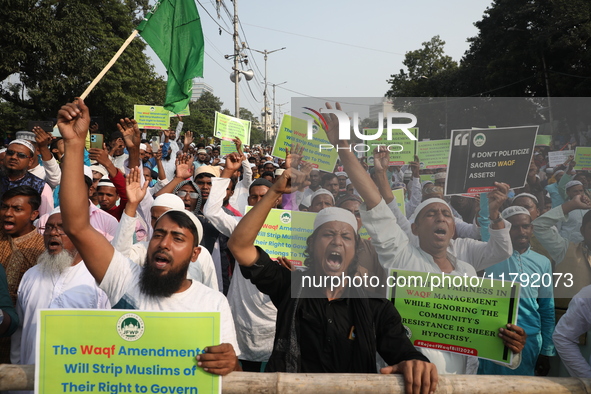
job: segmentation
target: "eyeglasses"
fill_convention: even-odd
[[[16,152],[12,150],[6,150],[6,156],[10,156],[8,157],[15,155],[20,159],[26,159],[32,157],[20,152]]]
[[[49,235],[54,230],[56,231],[58,235],[65,235],[65,233],[62,226],[60,225],[46,225],[44,231],[48,233]]]
[[[176,195],[182,198],[189,194],[190,198],[197,199],[199,196],[200,195],[196,192],[190,192],[182,191],[178,191]]]

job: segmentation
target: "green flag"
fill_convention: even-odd
[[[162,61],[167,70],[168,78],[164,108],[168,110],[177,113],[185,109],[190,101],[192,89],[192,81],[194,77],[203,77],[204,38],[198,12],[194,0],[159,0],[152,10],[148,13],[137,29],[141,35]]]

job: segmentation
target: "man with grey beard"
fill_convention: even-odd
[[[18,329],[12,337],[11,348],[11,363],[16,364],[34,364],[37,322],[37,310],[43,308],[58,309],[71,308],[90,309],[107,309],[111,307],[106,295],[97,285],[68,236],[63,232],[61,212],[58,207],[50,216],[45,226],[44,239],[45,250],[38,258],[37,265],[28,270],[24,275],[18,289],[17,312],[21,322]]]

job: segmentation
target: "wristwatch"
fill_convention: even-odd
[[[492,219],[489,215],[489,219],[493,225],[494,224],[501,222],[503,219],[501,215],[499,214],[498,218],[496,219]]]

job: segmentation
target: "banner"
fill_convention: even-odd
[[[552,137],[551,135],[537,135],[535,145],[538,146],[549,146],[551,145]]]
[[[450,148],[450,140],[448,139],[442,140],[422,141],[418,142],[417,154],[420,161],[420,169],[427,169],[446,168],[448,163]]]
[[[220,155],[223,156],[236,151],[235,144],[231,141],[235,138],[239,138],[243,145],[250,145],[251,122],[250,121],[237,118],[220,113],[216,111],[215,116],[214,137],[221,139],[221,148]]]
[[[221,393],[221,377],[206,372],[197,366],[195,357],[203,352],[206,347],[220,344],[220,313],[170,312],[151,312],[132,310],[74,310],[53,309],[41,310],[37,335],[37,350],[35,368],[35,393],[89,392],[94,393]]]
[[[396,200],[398,207],[404,216],[406,216],[405,204],[405,200],[404,189],[399,189],[391,191],[393,194],[396,199]]]
[[[388,284],[390,293],[389,297],[402,317],[402,323],[413,345],[428,348],[478,357],[507,363],[511,362],[512,352],[503,345],[502,339],[498,337],[498,328],[505,327],[507,323],[516,324],[518,309],[520,288],[518,282],[494,280],[489,277],[473,277],[398,270],[391,270]]]
[[[389,161],[389,166],[401,166],[409,162],[414,161],[414,157],[416,153],[417,141],[415,140],[411,140],[401,129],[394,129],[392,132],[392,138],[389,140],[386,132],[383,132],[378,139],[367,141],[373,145],[385,145],[390,152]],[[372,135],[377,133],[378,129],[371,129],[367,128],[362,130],[364,135]],[[418,139],[418,128],[409,128],[408,131]],[[373,150],[367,153],[368,156],[373,156]]]
[[[166,130],[170,128],[170,112],[161,106],[138,105],[134,105],[134,118],[137,122],[140,129],[155,129]]]
[[[474,194],[495,190],[494,182],[505,182],[512,188],[519,188],[525,185],[537,133],[538,126],[522,126],[488,129],[452,130],[450,152],[448,167],[448,177],[445,184],[445,195]]]
[[[288,115],[283,115],[280,127],[277,135],[275,141],[271,155],[278,157],[286,158],[286,148],[294,146],[298,143],[304,147],[303,157],[303,161],[310,162],[314,167],[327,172],[333,172],[338,157],[338,153],[336,149],[329,149],[328,145],[332,146],[329,141],[324,130],[316,125],[313,126],[314,133],[312,141],[307,139],[307,121]]]
[[[184,110],[181,111],[177,114],[176,114],[173,112],[169,112],[169,117],[176,117],[177,115],[184,116],[190,116],[190,109],[188,105]]]
[[[552,151],[548,152],[548,158],[549,164],[548,162],[549,167],[553,167],[552,168],[565,163],[568,160],[569,156],[574,156],[576,151],[572,150],[563,150],[561,151]]]
[[[576,163],[574,170],[583,170],[587,171],[591,170],[591,147],[576,147],[575,151],[575,155],[574,159]]]

